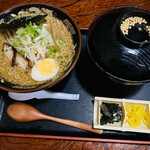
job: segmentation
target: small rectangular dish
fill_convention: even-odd
[[[150,101],[136,100],[120,99],[116,98],[96,97],[95,96],[94,105],[94,110],[93,123],[93,127],[97,129],[116,130],[120,131],[133,132],[150,133]]]

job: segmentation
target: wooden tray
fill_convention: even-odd
[[[40,100],[34,99],[26,102],[35,107],[42,112],[46,114],[58,117],[92,124],[93,120],[93,110],[94,104],[93,104],[95,96],[105,97],[120,98],[137,99],[142,100],[150,100],[150,84],[146,84],[142,86],[127,86],[121,85],[112,81],[105,76],[105,74],[101,73],[92,61],[89,56],[86,45],[86,38],[87,30],[81,30],[82,36],[82,51],[78,62],[76,66],[67,78],[66,78],[60,83],[52,88],[47,89],[53,91],[59,91],[69,93],[80,93],[80,101],[74,101],[54,100],[46,99]],[[149,134],[140,133],[122,132],[117,131],[105,130],[102,135],[95,134],[68,126],[48,121],[38,121],[27,123],[19,123],[14,121],[9,118],[6,112],[8,106],[16,101],[9,98],[7,92],[0,90],[1,94],[0,99],[0,135],[8,136],[31,137],[58,139],[77,140],[95,141],[110,142],[131,143],[146,144],[150,144],[150,138]]]

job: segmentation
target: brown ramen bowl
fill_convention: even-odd
[[[75,53],[73,57],[73,59],[70,66],[59,76],[55,79],[53,80],[49,80],[44,83],[41,83],[37,85],[24,86],[20,85],[13,84],[7,81],[3,78],[3,81],[1,77],[1,81],[3,82],[0,82],[0,88],[4,90],[19,93],[32,92],[37,91],[51,87],[54,85],[55,85],[67,76],[71,71],[74,67],[79,57],[81,49],[81,34],[79,29],[77,25],[71,16],[70,16],[65,12],[59,8],[56,8],[56,7],[44,4],[25,4],[27,5],[22,5],[15,7],[9,9],[4,12],[2,12],[0,16],[0,20],[3,19],[4,21],[4,23],[9,21],[12,17],[12,14],[17,14],[22,10],[26,10],[32,7],[37,8],[41,10],[42,9],[52,10],[52,15],[56,18],[62,21],[70,32],[72,37],[73,43],[75,45]],[[17,23],[15,23],[11,25],[17,25]],[[22,82],[24,82],[23,77],[22,78]]]

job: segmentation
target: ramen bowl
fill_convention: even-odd
[[[149,29],[150,21],[149,19],[150,15],[149,11],[138,7],[126,6],[121,7],[117,7],[106,11],[98,16],[92,23],[88,31],[87,45],[89,53],[92,59],[99,69],[107,75],[112,80],[122,84],[129,85],[138,85],[150,82],[150,41],[149,43],[150,38]]]
[[[71,71],[74,67],[79,57],[81,49],[81,34],[79,29],[72,17],[62,10],[53,6],[48,5],[44,4],[27,4],[11,8],[1,13],[0,18],[1,22],[0,27],[3,33],[8,33],[6,36],[7,40],[3,42],[5,43],[2,47],[3,51],[10,60],[11,65],[10,70],[12,69],[11,67],[25,66],[21,63],[19,59],[23,57],[27,60],[32,63],[31,67],[28,61],[26,67],[30,67],[31,71],[25,70],[25,74],[31,72],[32,78],[36,80],[37,84],[25,84],[25,77],[21,75],[21,79],[20,84],[17,83],[18,79],[7,80],[5,73],[10,76],[14,76],[9,74],[7,68],[1,72],[0,83],[0,88],[4,90],[14,92],[21,93],[37,91],[44,89],[49,88],[55,85],[66,77]],[[45,81],[42,81],[41,72],[38,70],[40,62],[36,64],[39,60],[39,59],[43,59],[43,53],[45,52],[46,61],[52,63],[53,67],[47,67],[48,71],[49,70],[54,67],[55,67],[54,71],[51,76],[57,75],[53,78],[51,77]],[[59,38],[59,33],[55,34],[55,25],[57,29],[57,23],[61,27],[63,34],[62,36],[61,32]],[[36,48],[32,47],[30,40],[34,47],[34,43],[39,42],[40,39],[42,43],[43,42],[47,41],[49,42],[43,44],[39,44]],[[31,50],[28,52],[24,50],[27,40],[29,40],[30,45],[28,48]],[[38,52],[39,47],[42,49],[44,46],[46,51]],[[32,52],[34,56],[30,57],[32,58],[30,61],[28,54]],[[17,39],[10,40],[13,38],[18,38],[18,36],[24,39],[19,39],[19,44]],[[59,68],[60,70],[62,64],[65,66],[59,74]],[[62,50],[65,54],[63,57],[61,54]],[[70,48],[71,53],[65,49]],[[28,17],[28,12],[33,15]],[[44,18],[48,17],[52,17],[49,20]],[[56,58],[61,60],[56,63]],[[46,72],[43,76],[43,73],[42,76],[47,77]],[[28,35],[29,38],[22,37]],[[64,59],[69,60],[68,62],[65,62]],[[68,35],[68,37],[63,37],[64,35]],[[30,28],[30,32],[26,31]],[[12,56],[8,56],[11,52]],[[19,24],[18,21],[18,15],[19,17]],[[45,19],[43,24],[43,18]],[[47,28],[51,26],[51,29]],[[13,70],[9,72],[13,73]],[[15,61],[13,60],[15,56]],[[40,67],[43,69],[43,66]],[[70,43],[68,44],[68,40]],[[22,46],[22,48],[18,48]],[[10,58],[12,57],[12,61]],[[52,24],[55,23],[56,25]],[[18,74],[14,75],[17,76]]]

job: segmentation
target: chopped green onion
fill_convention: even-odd
[[[44,41],[44,39],[41,35],[41,39],[39,40]]]
[[[2,70],[2,74],[5,75],[6,73],[5,69],[3,72]]]
[[[70,56],[66,55],[65,58],[68,58]]]
[[[19,53],[23,56],[25,55],[25,53],[22,49]]]
[[[56,54],[57,50],[55,48],[51,48],[47,54],[48,59],[49,58],[53,58],[51,57],[56,56]]]
[[[20,46],[20,42],[16,40],[13,40],[13,46],[15,47],[19,47]]]
[[[35,27],[31,24],[33,23],[31,21],[28,26],[27,24],[26,27],[28,33],[32,39],[34,39],[39,36],[39,34],[36,29],[39,27]]]
[[[20,36],[22,41],[24,42],[24,44],[28,43],[32,40],[33,40],[40,35],[40,29],[41,31],[43,27],[41,23],[39,26],[35,26],[34,23],[33,25],[31,21],[28,26],[27,24],[25,28],[19,28],[16,32],[16,34]]]
[[[56,44],[60,47],[62,48],[66,46],[66,43],[62,40],[58,38],[56,38]]]
[[[47,23],[51,23],[51,20],[47,20]]]
[[[36,29],[37,31],[38,29],[42,30],[43,26],[42,24],[41,24],[37,26]]]
[[[24,28],[19,28],[16,32],[17,35],[24,36],[25,35],[25,31]]]

